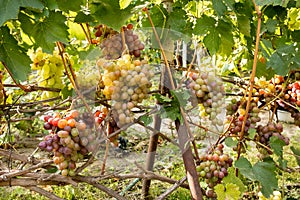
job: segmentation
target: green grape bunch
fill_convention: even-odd
[[[54,50],[52,54],[48,54],[43,52],[41,48],[39,48],[34,52],[30,52],[30,57],[33,63],[31,64],[31,68],[32,70],[38,72],[33,75],[37,82],[38,86],[43,87],[62,89],[64,86],[63,82],[64,70],[63,62],[59,54],[58,50]],[[42,100],[51,98],[59,96],[59,92],[47,91],[43,91],[41,95]]]

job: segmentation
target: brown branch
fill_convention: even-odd
[[[166,198],[179,187],[187,180],[187,177],[186,176],[184,177],[178,181],[171,187],[162,194],[155,199],[156,200],[162,200]]]
[[[88,184],[92,185],[97,188],[111,196],[117,198],[119,200],[125,200],[127,199],[117,193],[113,190],[102,185],[97,183],[92,179],[90,179],[85,177],[79,176],[77,176],[73,178],[75,179],[75,180],[88,183]]]
[[[2,63],[4,67],[9,74],[13,81],[16,85],[17,86],[21,89],[26,92],[29,92],[28,87],[21,84],[17,81],[15,79],[12,74],[12,73],[9,69],[5,62],[2,61]]]
[[[0,181],[5,181],[13,177],[23,175],[32,171],[36,169],[42,168],[50,165],[54,162],[52,161],[48,161],[40,163],[39,163],[33,166],[28,168],[29,169],[21,170],[15,170],[11,172],[5,173],[0,176]]]
[[[242,142],[244,137],[245,131],[245,126],[247,119],[248,114],[249,112],[252,95],[254,83],[254,81],[256,73],[257,63],[259,47],[260,38],[261,20],[262,14],[259,8],[253,0],[253,3],[258,16],[258,21],[256,35],[256,42],[255,47],[254,58],[251,75],[250,80],[250,86],[249,90],[247,90],[248,93],[248,97],[246,106],[245,115],[242,126],[240,134],[239,141],[237,149],[238,152],[237,159],[239,159],[241,152]],[[238,174],[238,168],[236,171],[236,174]]]
[[[63,200],[63,198],[61,198],[56,195],[41,188],[36,186],[23,186],[26,188],[30,190],[38,193],[42,195],[47,197],[52,200]]]

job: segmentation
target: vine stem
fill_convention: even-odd
[[[254,81],[256,74],[257,63],[259,46],[260,39],[261,21],[262,14],[259,8],[254,1],[255,0],[252,0],[257,14],[258,16],[257,28],[256,35],[256,42],[255,46],[254,59],[252,69],[252,71],[249,84],[250,84],[248,92],[248,96],[247,100],[245,113],[241,131],[240,134],[239,141],[237,149],[238,152],[237,159],[239,159],[241,152],[242,142],[244,138],[245,130],[245,126],[247,118],[249,112],[250,104],[252,96],[252,93],[254,85]],[[238,169],[236,169],[236,175],[238,175]]]
[[[189,183],[191,196],[192,196],[192,199],[202,200],[202,193],[200,185],[198,180],[198,176],[191,148],[189,144],[190,143],[189,136],[193,136],[191,134],[189,125],[183,108],[180,105],[180,112],[182,116],[184,122],[182,125],[179,120],[175,120],[176,127],[178,134],[179,143],[186,171],[188,183]],[[146,12],[147,16],[152,28],[156,39],[159,45],[165,64],[167,72],[171,86],[172,91],[176,88],[174,83],[173,78],[171,71],[166,54],[165,53],[159,37],[157,33],[151,17],[149,12],[147,8],[142,9]]]
[[[71,70],[71,71],[73,78],[71,76],[68,71],[67,66],[67,64],[63,54],[64,52],[62,45],[62,43],[60,42],[56,42],[56,44],[58,48],[60,55],[62,59],[65,71],[70,81],[73,86],[76,93],[80,98],[83,102],[83,103],[87,109],[89,113],[91,116],[93,115],[91,110],[89,106],[85,100],[82,94],[79,90],[75,81],[75,75],[72,73],[75,73]],[[70,70],[71,68],[71,66],[69,66]]]

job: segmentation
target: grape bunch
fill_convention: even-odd
[[[273,191],[273,195],[272,193],[269,198],[263,197],[265,196],[261,193],[263,192],[258,192],[258,195],[259,199],[257,200],[282,200],[282,196],[280,191]]]
[[[294,121],[295,125],[300,126],[300,114],[299,110],[294,107],[296,107],[300,106],[300,81],[295,81],[295,82],[288,84],[283,98],[284,98],[285,102],[288,102],[289,104],[284,103],[279,100],[279,105],[280,105],[290,112],[292,117],[294,118]],[[291,105],[293,106],[290,106]]]
[[[216,185],[222,181],[222,179],[228,175],[228,173],[227,169],[232,166],[232,162],[233,162],[232,158],[230,158],[228,154],[224,154],[223,151],[224,146],[222,144],[218,144],[218,145],[214,152],[208,154],[204,154],[200,155],[200,163],[197,167],[197,171],[199,172],[199,180],[201,181],[205,180],[208,186],[208,188],[206,191],[206,196],[211,198],[215,198],[216,194],[213,189],[215,185]]]
[[[4,99],[4,88],[2,80],[3,78],[3,71],[0,70],[0,103],[2,103]]]
[[[289,143],[289,138],[282,135],[283,127],[281,123],[278,123],[270,122],[266,125],[260,125],[257,127],[257,131],[256,140],[257,141],[264,145],[268,147],[270,147],[270,138],[273,136],[277,137],[281,140],[285,142],[286,145],[290,144]],[[270,154],[272,152],[266,152]],[[262,149],[260,148],[259,148],[257,149]],[[264,152],[262,151],[261,151],[262,153]],[[260,145],[259,147],[261,147]]]
[[[133,29],[133,25],[131,24],[126,25],[128,26],[121,27],[124,32],[124,37],[125,41],[123,42],[121,33],[111,34],[108,38],[104,39],[100,45],[100,47],[102,50],[102,52],[106,59],[115,59],[120,58],[124,50],[126,49],[123,44],[126,44],[127,47],[130,55],[134,55],[136,57],[140,57],[141,53],[141,50],[145,49],[144,48],[144,44],[139,40],[139,36],[135,34],[134,33],[132,29]]]
[[[84,113],[80,117],[80,113],[76,110],[71,110],[62,118],[58,112],[52,115],[44,115],[44,129],[48,130],[49,134],[44,137],[43,141],[39,143],[39,148],[49,152],[53,152],[53,162],[56,164],[62,175],[66,176],[68,175],[72,176],[75,174],[75,170],[77,166],[76,163],[90,153],[95,151],[99,143],[99,140],[96,133],[93,128],[95,122],[99,124],[103,121],[107,114],[103,112],[100,122],[99,119]]]
[[[272,101],[282,90],[282,85],[284,82],[285,81],[283,76],[277,75],[275,75],[271,80],[267,80],[264,78],[257,79],[255,80],[255,84],[259,87],[258,89],[258,93],[260,96],[260,100],[266,102],[264,103],[268,103]]]
[[[105,26],[107,25],[101,24],[99,26],[98,24],[95,28],[96,32],[95,30],[95,36],[98,38],[106,38],[110,36],[110,35],[114,35],[118,34],[118,32],[109,27]]]
[[[64,75],[64,68],[62,60],[59,54],[58,50],[54,50],[52,54],[48,54],[43,52],[41,48],[39,48],[34,52],[30,52],[30,57],[33,63],[31,65],[31,69],[38,72],[35,74],[38,85],[38,86],[45,87],[63,89],[64,85],[62,80]],[[44,91],[41,95],[41,99],[48,99],[54,97],[59,96],[59,92],[48,91]]]
[[[101,76],[97,67],[96,64],[88,60],[89,61],[84,61],[82,65],[78,71],[76,71],[76,79],[80,90],[87,90],[93,87],[98,85],[101,86]]]
[[[148,98],[148,93],[152,85],[150,81],[154,74],[151,70],[149,65],[145,61],[135,60],[131,60],[131,55],[126,54],[114,62],[108,62],[102,59],[97,62],[105,69],[104,73],[102,77],[103,84],[105,85],[103,93],[107,98],[112,100],[112,107],[113,115],[119,127],[133,121],[133,114],[131,111],[137,104],[142,102],[144,99]]]
[[[204,113],[209,115],[209,118],[212,122],[212,124],[220,126],[224,125],[223,124],[223,120],[221,120],[222,106],[223,108],[224,102],[224,87],[222,81],[211,72],[202,72],[201,74],[191,73],[189,74],[190,78],[190,80],[188,80],[187,86],[197,98],[198,103],[202,105]]]
[[[228,115],[227,119],[230,127],[229,128],[230,133],[234,135],[239,135],[242,129],[242,125],[245,117],[246,102],[241,105],[243,101],[237,101],[236,99],[232,99],[230,104],[227,105],[227,115]],[[246,137],[250,128],[255,128],[257,123],[261,121],[261,119],[259,116],[260,109],[258,107],[258,102],[254,99],[252,99],[250,105],[249,110],[246,121],[245,126],[244,133]]]

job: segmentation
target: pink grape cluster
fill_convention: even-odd
[[[125,41],[123,41],[122,37],[122,33],[117,33],[103,40],[101,44],[100,45],[101,50],[102,48],[102,52],[106,59],[115,59],[120,58],[122,54],[125,49],[123,43],[127,45],[129,52],[130,55],[134,55],[136,57],[140,57],[141,53],[141,50],[145,49],[144,48],[144,44],[139,40],[139,36],[134,33],[132,29],[133,29],[133,25],[132,24],[128,24],[128,25],[122,28],[124,32],[124,37]]]
[[[197,169],[199,173],[199,178],[202,182],[204,179],[208,186],[208,188],[206,191],[206,196],[212,198],[216,197],[216,194],[213,189],[215,185],[216,185],[222,181],[222,179],[228,175],[228,173],[227,169],[232,166],[232,162],[233,162],[232,158],[230,158],[228,154],[224,154],[223,151],[224,146],[221,144],[219,144],[213,153],[205,154],[200,155],[200,163],[197,167]]]
[[[67,175],[74,176],[76,167],[76,162],[83,159],[87,155],[91,152],[94,152],[100,142],[98,137],[96,133],[93,128],[95,123],[97,124],[101,123],[104,119],[107,114],[103,115],[101,119],[99,119],[100,114],[94,117],[86,114],[79,116],[79,112],[76,110],[72,110],[67,113],[66,116],[62,117],[57,112],[53,115],[48,115],[44,116],[44,128],[49,131],[49,134],[45,136],[43,140],[39,144],[39,148],[49,152],[53,152],[53,162],[56,164],[62,175],[67,176]]]

